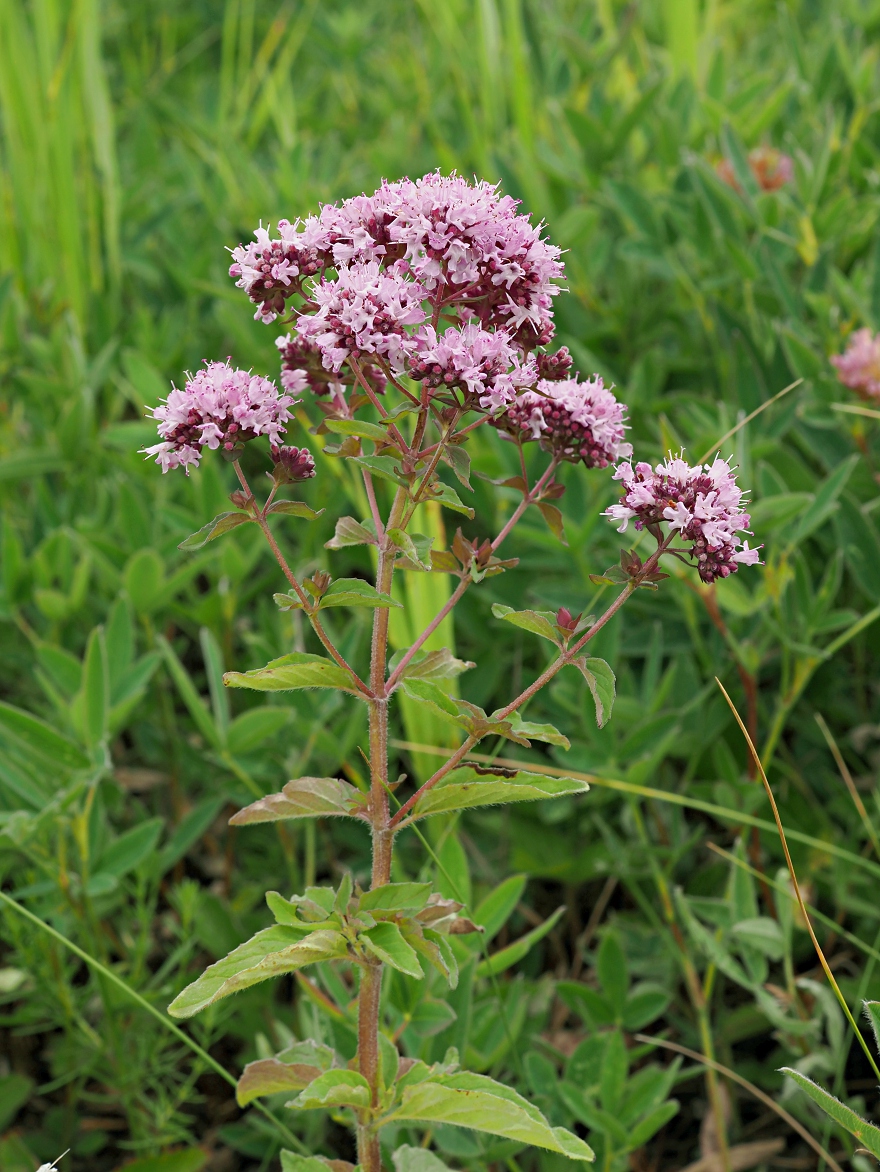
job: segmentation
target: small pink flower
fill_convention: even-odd
[[[861,397],[871,400],[880,399],[880,334],[874,335],[870,329],[864,328],[852,333],[844,354],[832,356],[830,360],[837,370],[839,379],[843,385],[856,391]]]
[[[426,318],[422,304],[425,290],[399,270],[380,270],[379,264],[375,261],[339,267],[336,280],[323,279],[311,292],[318,311],[299,317],[296,328],[301,337],[317,345],[322,350],[324,367],[337,373],[347,358],[373,354],[384,356],[393,370],[402,371],[406,356],[415,350],[415,340],[406,327],[420,324]]]
[[[537,373],[533,363],[522,363],[521,354],[504,331],[487,331],[470,322],[462,327],[450,327],[440,336],[432,326],[424,326],[416,336],[416,353],[410,360],[407,372],[412,378],[432,389],[461,389],[464,393],[464,405],[473,407],[478,405],[485,410],[496,411],[514,400],[519,388],[534,383]]]
[[[622,482],[624,489],[620,502],[607,509],[605,515],[621,522],[619,532],[625,531],[630,519],[634,519],[637,530],[666,521],[671,531],[678,531],[681,540],[691,544],[701,579],[708,583],[728,576],[742,565],[753,565],[759,563],[759,550],[750,548],[738,535],[749,531],[750,516],[741,508],[742,494],[729,463],[718,456],[712,464],[690,466],[682,457],[671,457],[653,469],[647,463],[639,463],[633,468],[629,462],[618,465],[614,478]]]
[[[198,466],[203,446],[232,455],[239,451],[244,443],[260,435],[267,435],[272,445],[278,445],[296,400],[287,394],[280,394],[274,382],[220,362],[211,362],[187,380],[183,390],[173,387],[165,402],[152,410],[151,416],[159,421],[158,432],[163,442],[142,450],[147,456],[155,456],[163,471],[182,466],[188,472],[190,466]]]
[[[540,380],[535,391],[524,392],[508,407],[505,418],[509,429],[527,440],[538,440],[545,449],[568,461],[577,462],[582,460],[589,467],[603,468],[619,459],[631,456],[633,447],[625,441],[625,407],[604,384],[600,376],[596,375],[590,380],[580,383],[576,377],[560,381]]]

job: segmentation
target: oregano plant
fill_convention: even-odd
[[[610,718],[615,692],[613,668],[589,654],[589,643],[640,587],[657,588],[663,553],[687,561],[707,584],[759,559],[742,537],[749,523],[731,467],[722,458],[693,467],[677,456],[656,467],[631,463],[623,406],[598,376],[581,381],[566,348],[552,350],[554,301],[564,279],[560,251],[494,186],[433,174],[389,184],[296,223],[280,221],[277,237],[260,227],[253,243],[235,248],[230,273],[256,306],[256,319],[290,327],[277,341],[281,359],[280,389],[272,380],[211,361],[153,411],[162,442],[146,450],[165,470],[198,466],[206,446],[232,462],[240,484],[227,511],[182,543],[193,550],[244,524],[260,527],[288,586],[274,601],[306,617],[323,651],[286,653],[258,670],[226,673],[226,686],[268,691],[335,688],[368,709],[369,792],[337,777],[298,777],[233,815],[234,825],[331,816],[355,819],[372,835],[372,874],[367,890],[346,876],[336,889],[315,886],[289,896],[270,890],[265,898],[276,922],[214,964],[174,1000],[169,1012],[183,1019],[245,987],[322,962],[347,962],[357,1000],[357,1054],[348,1064],[328,1046],[307,1040],[247,1066],[238,1084],[239,1103],[286,1091],[290,1109],[346,1111],[356,1134],[359,1164],[365,1172],[381,1170],[383,1127],[468,1127],[588,1162],[594,1154],[580,1137],[551,1123],[511,1087],[462,1069],[454,1049],[434,1066],[402,1054],[383,1024],[383,975],[389,968],[417,981],[433,968],[453,987],[459,974],[453,937],[481,931],[463,905],[422,882],[391,882],[395,838],[430,815],[585,792],[584,781],[477,762],[470,756],[485,737],[568,746],[560,731],[522,716],[528,701],[566,667],[580,672],[590,689],[600,727]],[[552,660],[536,679],[492,713],[461,697],[448,684],[472,665],[426,644],[467,590],[517,564],[502,555],[502,544],[532,505],[562,537],[558,470],[563,462],[613,471],[623,495],[607,512],[625,530],[630,519],[656,541],[647,558],[624,549],[618,564],[593,579],[620,589],[601,616],[493,606],[494,616],[554,645]],[[374,582],[317,572],[300,581],[284,557],[271,528],[277,517],[308,521],[319,514],[280,491],[315,477],[315,462],[307,449],[283,445],[284,434],[305,394],[312,395],[324,454],[349,462],[362,481],[368,516],[337,518],[330,551],[363,544],[375,552]],[[469,539],[459,530],[447,550],[413,527],[427,501],[472,519],[475,514],[440,470],[469,490],[468,436],[482,425],[517,449],[520,473],[501,481],[522,497],[497,535]],[[389,775],[389,724],[398,697],[458,730],[460,744],[420,786]],[[397,572],[451,575],[458,585],[410,646],[389,657],[389,620]],[[349,662],[328,634],[323,613],[334,606],[373,610],[369,663]],[[259,437],[269,442],[271,489],[259,500],[238,462],[245,445]],[[536,442],[546,457],[538,476],[529,477],[523,446]]]

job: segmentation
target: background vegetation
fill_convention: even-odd
[[[258,1114],[238,1111],[228,1084],[154,1016],[194,974],[268,920],[261,898],[268,876],[283,890],[366,869],[366,843],[359,830],[228,830],[233,808],[301,773],[361,775],[359,716],[313,694],[259,701],[215,686],[222,667],[245,670],[309,639],[270,599],[279,577],[255,532],[186,556],[176,544],[223,508],[232,472],[213,459],[191,477],[162,476],[134,452],[153,432],[141,418],[184,369],[216,356],[275,375],[274,330],[253,323],[222,251],[264,224],[396,177],[440,167],[500,180],[568,251],[569,292],[558,300],[559,335],[584,373],[601,372],[629,404],[638,453],[655,457],[683,444],[694,461],[740,420],[798,378],[803,381],[728,442],[752,491],[766,566],[704,590],[690,570],[639,596],[600,638],[621,693],[610,725],[597,733],[583,683],[561,677],[540,704],[573,743],[551,763],[595,776],[587,798],[471,815],[437,832],[440,880],[498,926],[489,952],[525,940],[491,967],[476,954],[458,993],[392,987],[403,1048],[430,1058],[456,1043],[472,1067],[509,1081],[597,1148],[603,1168],[672,1169],[717,1150],[704,1066],[634,1039],[642,1028],[704,1054],[765,1091],[843,1160],[854,1146],[775,1071],[795,1064],[871,1116],[875,1089],[793,908],[765,798],[714,678],[718,674],[756,734],[830,962],[851,1005],[880,992],[878,809],[880,552],[876,422],[835,409],[850,400],[827,361],[854,326],[880,327],[878,4],[860,0],[667,0],[662,4],[567,0],[241,0],[98,4],[98,0],[5,0],[0,6],[0,489],[3,509],[0,680],[0,879],[15,900],[106,967],[104,976],[8,904],[0,912],[0,1168],[24,1172],[72,1147],[65,1169],[185,1172],[277,1168],[278,1132]],[[617,559],[618,537],[598,513],[614,496],[609,474],[568,468],[565,549],[534,514],[510,542],[520,568],[469,593],[456,615],[455,650],[479,666],[462,681],[465,695],[487,708],[543,663],[535,641],[491,617],[491,601],[593,610],[593,574]],[[193,1023],[190,1036],[229,1069],[321,1029],[315,997],[338,1003],[333,1043],[354,1050],[345,988],[329,967],[317,983],[284,981],[254,989]],[[325,517],[283,532],[293,565],[357,573],[359,554],[325,552],[335,516],[359,508],[354,486],[331,458],[305,493]],[[748,1089],[722,1077],[731,1145],[767,1141],[751,1162],[812,1168],[816,1153]],[[432,1143],[457,1168],[556,1169],[556,1157],[440,1128]],[[794,179],[777,193],[762,193],[744,164],[745,151],[767,143],[793,156]],[[472,536],[492,530],[511,502],[475,479]],[[342,1128],[316,1117],[300,1135],[310,1149],[350,1159]],[[471,453],[480,472],[500,476],[505,453],[477,438]],[[358,613],[336,633],[355,656],[368,635]],[[418,775],[429,757],[400,750],[401,768]],[[402,850],[400,875],[414,877],[422,856]],[[399,740],[430,740],[430,730],[400,727]],[[734,188],[715,172],[724,157],[738,180]],[[564,904],[550,931],[527,935]]]

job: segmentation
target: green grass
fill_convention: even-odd
[[[560,1125],[579,1123],[610,1169],[627,1166],[619,1143],[565,1087],[587,1088],[615,1029],[553,996],[553,980],[571,977],[601,991],[619,951],[630,979],[658,984],[666,1007],[650,1028],[713,1056],[779,1099],[778,1066],[799,1064],[869,1116],[875,1092],[785,891],[780,847],[764,825],[770,813],[714,677],[718,674],[744,714],[754,687],[754,723],[808,900],[849,935],[819,932],[849,1003],[880,993],[874,962],[879,926],[871,841],[813,716],[825,718],[876,823],[880,577],[876,421],[835,409],[852,401],[827,361],[854,326],[880,327],[880,123],[876,101],[880,7],[866,3],[683,2],[633,5],[607,0],[421,0],[139,5],[10,0],[0,6],[0,581],[0,698],[41,717],[65,742],[0,721],[0,874],[5,889],[161,1010],[201,966],[263,924],[266,875],[281,889],[366,866],[365,841],[354,831],[227,831],[230,809],[300,773],[361,775],[361,719],[331,699],[285,697],[262,738],[236,751],[218,742],[200,630],[209,630],[226,667],[246,671],[305,637],[270,601],[278,577],[254,536],[236,534],[196,555],[176,547],[225,505],[230,469],[210,461],[187,481],[142,464],[143,408],[206,356],[276,374],[273,329],[257,325],[226,274],[226,252],[254,229],[396,177],[442,167],[501,181],[566,249],[569,291],[558,299],[559,335],[584,373],[601,372],[629,404],[637,453],[652,460],[683,444],[693,459],[792,381],[804,381],[727,442],[754,497],[754,528],[767,565],[703,592],[687,571],[637,598],[596,648],[618,671],[619,698],[611,724],[596,732],[582,682],[561,678],[529,715],[553,720],[573,743],[550,764],[626,782],[534,811],[472,815],[431,843],[445,879],[479,901],[512,869],[530,878],[500,948],[565,903],[567,915],[515,968],[451,997],[458,1019],[435,1034],[406,1027],[404,1045],[430,1059],[457,1043],[470,1065],[522,1088]],[[0,917],[0,1166],[18,1172],[73,1148],[63,1167],[92,1171],[210,1139],[242,1169],[275,1167],[276,1135],[259,1116],[240,1113],[202,1062],[124,993],[6,908]],[[614,497],[608,474],[567,469],[566,550],[533,516],[510,544],[520,568],[469,593],[455,619],[456,651],[479,664],[462,682],[463,695],[489,709],[544,663],[532,640],[491,616],[490,602],[593,610],[591,575],[617,560],[618,537],[599,513]],[[192,1025],[193,1038],[229,1069],[319,1028],[307,988],[264,986]],[[334,516],[362,506],[339,462],[319,456],[319,477],[304,494],[325,516],[283,531],[293,565],[351,573],[368,567],[357,553],[327,554]],[[673,1169],[695,1159],[703,1072],[689,1066],[677,1077],[680,1110],[645,1156]],[[789,1157],[808,1153],[802,1141],[735,1087],[730,1143],[784,1134]],[[776,195],[759,192],[740,165],[746,151],[766,142],[794,157],[795,179]],[[438,1133],[434,1143],[451,1166],[476,1170],[512,1158],[514,1148]],[[796,1094],[785,1105],[842,1158],[853,1145]],[[491,531],[511,502],[475,480],[473,536]],[[318,1117],[295,1125],[308,1148],[348,1158],[337,1128]],[[508,452],[476,437],[471,454],[480,472],[501,476]],[[367,627],[335,621],[345,655],[365,655]],[[92,703],[104,653],[109,671],[109,712]],[[403,1024],[415,994],[402,983],[388,992]],[[741,195],[717,177],[721,157],[740,167]],[[341,1013],[332,1041],[351,1052],[351,1022]],[[420,855],[403,847],[400,877],[414,877]],[[158,649],[166,636],[196,691]],[[517,1166],[550,1168],[549,1158],[522,1151]],[[344,1002],[337,975],[326,972],[322,992]],[[706,849],[708,841],[734,851],[735,864]],[[106,732],[112,773],[98,753]],[[422,768],[401,750],[401,771]],[[233,716],[253,702],[234,694]]]

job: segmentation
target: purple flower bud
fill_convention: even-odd
[[[316,474],[315,463],[311,453],[306,449],[293,446],[279,447],[273,445],[271,449],[271,456],[275,466],[273,474],[274,480],[278,485],[303,481],[313,478]]]
[[[541,380],[534,391],[527,391],[519,396],[499,419],[497,424],[525,441],[539,440],[542,447],[564,460],[574,462],[583,461],[589,467],[603,467],[632,453],[632,446],[625,442],[625,407],[604,384],[602,378],[597,375],[583,383],[576,378],[559,381]]]

